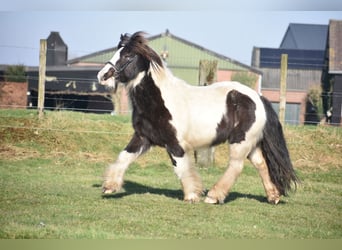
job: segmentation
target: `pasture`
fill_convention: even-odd
[[[0,110],[0,238],[5,239],[156,239],[342,239],[342,191],[341,187],[342,165],[342,128],[332,127],[285,126],[284,130],[294,167],[302,181],[296,192],[287,197],[283,197],[278,205],[271,205],[267,202],[262,184],[256,170],[246,161],[244,169],[229,196],[222,205],[211,205],[203,203],[189,204],[184,202],[180,184],[174,173],[168,156],[163,149],[154,148],[130,166],[125,178],[124,190],[112,195],[101,196],[102,175],[105,167],[115,159],[117,155],[130,139],[132,132],[130,118],[69,112],[46,112],[45,117],[39,122],[35,110]],[[216,158],[214,166],[199,169],[205,188],[209,189],[223,173],[227,160],[226,144],[216,148]]]

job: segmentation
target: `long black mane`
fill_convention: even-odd
[[[158,67],[163,67],[163,64],[161,59],[159,55],[152,49],[148,46],[148,41],[145,37],[147,33],[140,31],[135,33],[130,37],[128,35],[122,36],[121,35],[121,40],[119,44],[125,45],[124,46],[125,50],[130,52],[131,53],[140,55],[143,58],[151,63],[152,62],[157,63]]]

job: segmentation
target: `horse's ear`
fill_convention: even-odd
[[[130,38],[132,36],[128,33],[126,33],[124,34],[122,33],[120,37],[120,40],[126,40]]]
[[[128,33],[124,33],[126,34],[121,34],[120,39],[120,41],[118,45],[119,49],[121,47],[124,47],[129,41],[131,37],[132,36]]]

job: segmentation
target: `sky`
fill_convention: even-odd
[[[286,5],[281,1],[272,1],[273,5],[267,2],[271,0],[251,1],[252,5],[246,5],[247,0],[240,0],[238,4],[234,3],[229,5],[227,0],[195,1],[178,0],[168,1],[146,0],[142,1],[136,0],[117,1],[113,0],[83,0],[81,5],[75,5],[66,0],[53,1],[47,0],[35,0],[27,1],[14,0],[3,3],[0,9],[0,64],[23,64],[27,66],[39,66],[39,40],[47,38],[51,31],[57,31],[68,46],[68,59],[70,59],[116,46],[121,33],[132,33],[142,30],[152,36],[162,33],[167,29],[173,34],[196,44],[250,66],[253,47],[261,47],[278,48],[289,24],[294,23],[321,24],[327,25],[330,19],[337,19],[342,20],[342,5],[334,0],[319,1],[311,0],[287,0]],[[322,1],[326,5],[320,5]]]

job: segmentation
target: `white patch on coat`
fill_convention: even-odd
[[[128,84],[127,86],[129,87],[127,88],[133,88],[137,86],[137,85],[141,83],[141,81],[145,75],[146,75],[144,71],[140,72],[136,77],[137,78],[132,79]]]
[[[165,106],[170,112],[173,118],[171,124],[176,128],[177,134],[177,138],[181,146],[186,150],[210,146],[217,134],[216,129],[222,118],[227,112],[226,98],[229,91],[235,90],[250,97],[256,105],[255,115],[256,120],[246,134],[246,139],[249,140],[255,137],[255,144],[259,140],[266,120],[266,113],[262,102],[258,94],[253,90],[248,87],[237,82],[227,82],[229,81],[215,83],[208,86],[193,86],[173,76],[168,70],[160,69],[155,70],[152,66],[150,70],[154,80],[161,91]]]
[[[120,58],[120,54],[124,47],[120,47],[122,48],[118,49],[111,59],[109,60],[114,66]]]
[[[114,88],[115,86],[115,81],[114,77],[111,77],[104,81],[103,78],[104,74],[107,73],[112,66],[110,64],[106,64],[98,73],[97,76],[98,82],[102,85]]]
[[[114,77],[112,77],[108,78],[105,82],[103,79],[103,77],[109,70],[109,69],[113,67],[111,64],[106,63],[104,67],[98,72],[97,76],[98,82],[102,85],[103,85],[114,88],[115,86],[115,81]],[[120,56],[121,50],[124,48],[120,48],[114,55],[110,60],[110,61],[114,66],[120,58]]]

